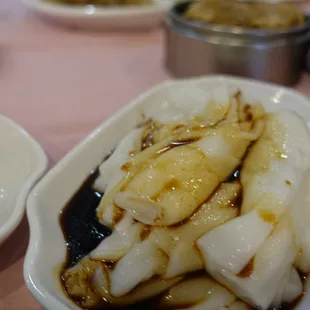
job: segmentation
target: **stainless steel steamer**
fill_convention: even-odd
[[[166,67],[177,77],[186,77],[217,73],[243,76],[280,84],[291,85],[297,82],[302,72],[305,68],[310,39],[310,21],[309,17],[303,27],[295,28],[285,31],[261,30],[245,29],[245,28],[203,24],[187,20],[182,16],[191,1],[176,4],[170,11],[165,23],[166,41]]]

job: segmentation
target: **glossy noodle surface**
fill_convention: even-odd
[[[290,111],[266,113],[261,105],[252,105],[244,101],[240,90],[222,97],[220,102],[212,101],[189,114],[185,109],[175,107],[174,117],[170,121],[157,115],[146,120],[123,138],[112,153],[85,182],[61,213],[60,222],[67,242],[68,256],[60,277],[67,296],[83,309],[200,309],[206,310],[281,309],[292,310],[303,295],[305,278],[310,269],[308,246],[310,238],[306,217],[310,210],[308,173],[310,161],[310,142],[308,130],[302,118]]]

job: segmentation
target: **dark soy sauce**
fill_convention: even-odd
[[[65,207],[60,215],[60,223],[65,238],[68,251],[67,252],[67,259],[65,268],[72,267],[82,258],[98,246],[102,239],[110,235],[111,230],[99,222],[96,216],[96,211],[102,196],[102,194],[94,190],[92,186],[99,173],[98,169],[95,172],[91,174]]]

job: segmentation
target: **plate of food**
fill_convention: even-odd
[[[110,28],[127,30],[132,29],[148,29],[157,26],[161,23],[174,0],[96,0],[92,1],[84,0],[23,0],[26,6],[31,10],[48,20],[64,26],[78,29],[99,30]]]
[[[4,116],[0,115],[0,150],[1,154],[0,161],[0,169],[1,173],[0,180],[0,244],[10,235],[20,222],[24,214],[26,206],[26,199],[31,189],[47,169],[47,158],[44,152],[38,143],[22,128],[17,124]]]
[[[34,189],[28,200],[27,213],[30,225],[30,242],[24,265],[24,277],[30,291],[46,309],[201,309],[205,310],[278,309],[309,309],[310,297],[308,293],[307,276],[310,269],[310,232],[308,223],[310,215],[309,177],[310,157],[310,103],[308,99],[289,89],[253,81],[222,76],[210,76],[200,78],[165,82],[135,99],[121,111],[102,124],[51,170]]]

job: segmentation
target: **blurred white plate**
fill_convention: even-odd
[[[47,169],[47,158],[44,152],[37,142],[23,129],[14,122],[5,117],[0,115],[0,244],[10,235],[20,222],[23,216],[25,210],[27,197],[31,189]]]
[[[159,25],[163,20],[167,12],[175,0],[153,0],[153,2],[145,5],[99,6],[89,5],[83,6],[69,5],[58,3],[47,2],[44,0],[23,0],[24,3],[33,11],[45,18],[64,26],[80,29],[95,30],[100,30],[109,28],[118,29],[148,29]]]
[[[64,207],[88,176],[101,163],[103,159],[127,133],[138,125],[142,120],[142,114],[149,116],[159,113],[165,115],[174,111],[173,106],[179,106],[190,114],[197,106],[205,105],[209,99],[225,96],[225,89],[241,89],[247,102],[261,102],[267,111],[275,111],[283,108],[295,110],[300,116],[304,118],[310,128],[310,103],[309,99],[290,89],[264,83],[243,79],[221,76],[210,76],[199,78],[173,81],[169,81],[160,85],[141,95],[130,103],[122,110],[113,116],[96,129],[83,141],[61,160],[35,187],[29,197],[27,205],[27,213],[30,226],[30,241],[24,265],[24,278],[29,289],[34,296],[46,309],[56,310],[80,309],[68,299],[64,293],[59,280],[59,269],[66,260],[66,243],[59,222],[59,214]],[[308,287],[308,292],[295,310],[310,310],[310,293]]]

